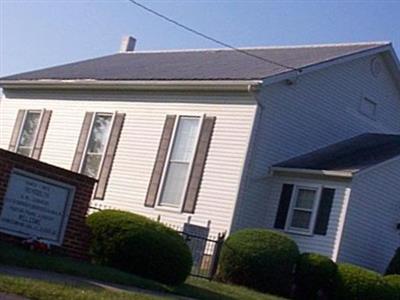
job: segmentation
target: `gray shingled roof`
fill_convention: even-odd
[[[340,171],[347,171],[356,172],[380,163],[400,155],[400,135],[377,134],[367,133],[331,145],[326,147],[288,160],[277,164],[272,167],[276,167],[302,169],[317,170]]]
[[[0,80],[38,80],[42,79],[65,80],[81,79],[104,80],[245,80],[262,79],[289,71],[288,69],[247,56],[232,50],[199,50],[191,51],[182,51],[146,52],[121,53],[49,68],[0,78]],[[250,53],[296,68],[300,68],[321,63],[364,51],[386,46],[390,43],[377,43],[369,43],[308,46],[264,48],[245,49]]]

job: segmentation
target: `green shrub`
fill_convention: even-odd
[[[300,256],[296,265],[295,276],[295,281],[296,289],[295,298],[309,300],[314,299],[318,299],[318,294],[322,294],[327,298],[331,300],[335,286],[335,281],[337,274],[337,265],[329,258],[318,254],[310,253],[304,253]]]
[[[294,266],[299,254],[298,248],[294,241],[293,241],[283,234],[272,231],[261,229],[245,229],[232,234],[226,241],[222,249],[220,261],[218,278],[226,282],[242,285],[265,292],[269,292],[282,295],[287,295],[290,290],[292,282]]]
[[[392,299],[399,300],[400,300],[400,275],[396,275],[390,275],[384,276],[384,279],[387,284],[392,288],[392,293],[394,294],[394,298]]]
[[[339,300],[395,300],[394,295],[390,286],[385,281],[381,275],[375,272],[363,268],[348,264],[340,264],[338,270],[338,278],[335,298]]]
[[[389,264],[385,274],[387,275],[394,274],[399,274],[400,276],[400,246],[396,251],[392,259]]]
[[[184,282],[190,272],[192,264],[191,252],[183,239],[177,232],[147,218],[142,216],[127,212],[112,210],[106,210],[89,215],[87,223],[91,229],[92,233],[91,253],[95,262],[113,267],[167,284],[176,285]]]

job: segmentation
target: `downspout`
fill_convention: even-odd
[[[259,93],[263,87],[262,83],[257,84],[252,84],[248,85],[248,90],[249,94],[253,95],[257,105],[250,136],[247,146],[246,153],[246,157],[242,167],[241,174],[239,182],[236,200],[231,218],[230,225],[228,231],[228,236],[232,231],[233,227],[235,226],[237,215],[238,210],[239,210],[244,199],[244,194],[247,189],[249,182],[251,176],[248,175],[252,172],[249,171],[253,169],[254,162],[253,158],[255,151],[255,142],[257,139],[259,128],[259,123],[262,118],[265,106],[259,98]]]

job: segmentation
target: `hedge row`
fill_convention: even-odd
[[[91,252],[94,262],[110,266],[167,284],[176,285],[185,281],[190,272],[192,265],[192,258],[190,250],[181,236],[175,231],[159,223],[142,216],[127,212],[112,210],[105,210],[90,215],[87,220],[87,224],[91,229],[92,235]]]
[[[318,254],[306,253],[300,255],[296,243],[283,234],[263,229],[247,229],[236,232],[228,238],[224,245],[221,255],[218,278],[225,282],[239,284],[262,291],[302,300],[324,299],[347,300],[400,300],[400,275],[382,276],[375,272],[349,264],[336,264],[328,258]]]
[[[321,255],[310,253],[300,254],[296,243],[284,234],[262,229],[247,229],[235,233],[226,240],[221,253],[218,276],[222,281],[246,286],[258,290],[301,300],[325,299],[356,300],[400,300],[400,249],[388,267],[387,274],[396,274],[383,277],[377,273],[349,264],[336,264],[328,258]],[[87,222],[92,232],[91,254],[95,262],[107,265],[164,283],[174,285],[184,282],[189,274],[192,266],[191,252],[183,239],[177,232],[147,218],[127,212],[111,210],[106,210],[89,215]]]

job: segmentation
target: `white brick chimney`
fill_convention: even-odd
[[[121,53],[126,52],[133,52],[135,48],[136,43],[136,39],[131,36],[126,36],[124,37],[123,37],[121,42],[120,51]]]

